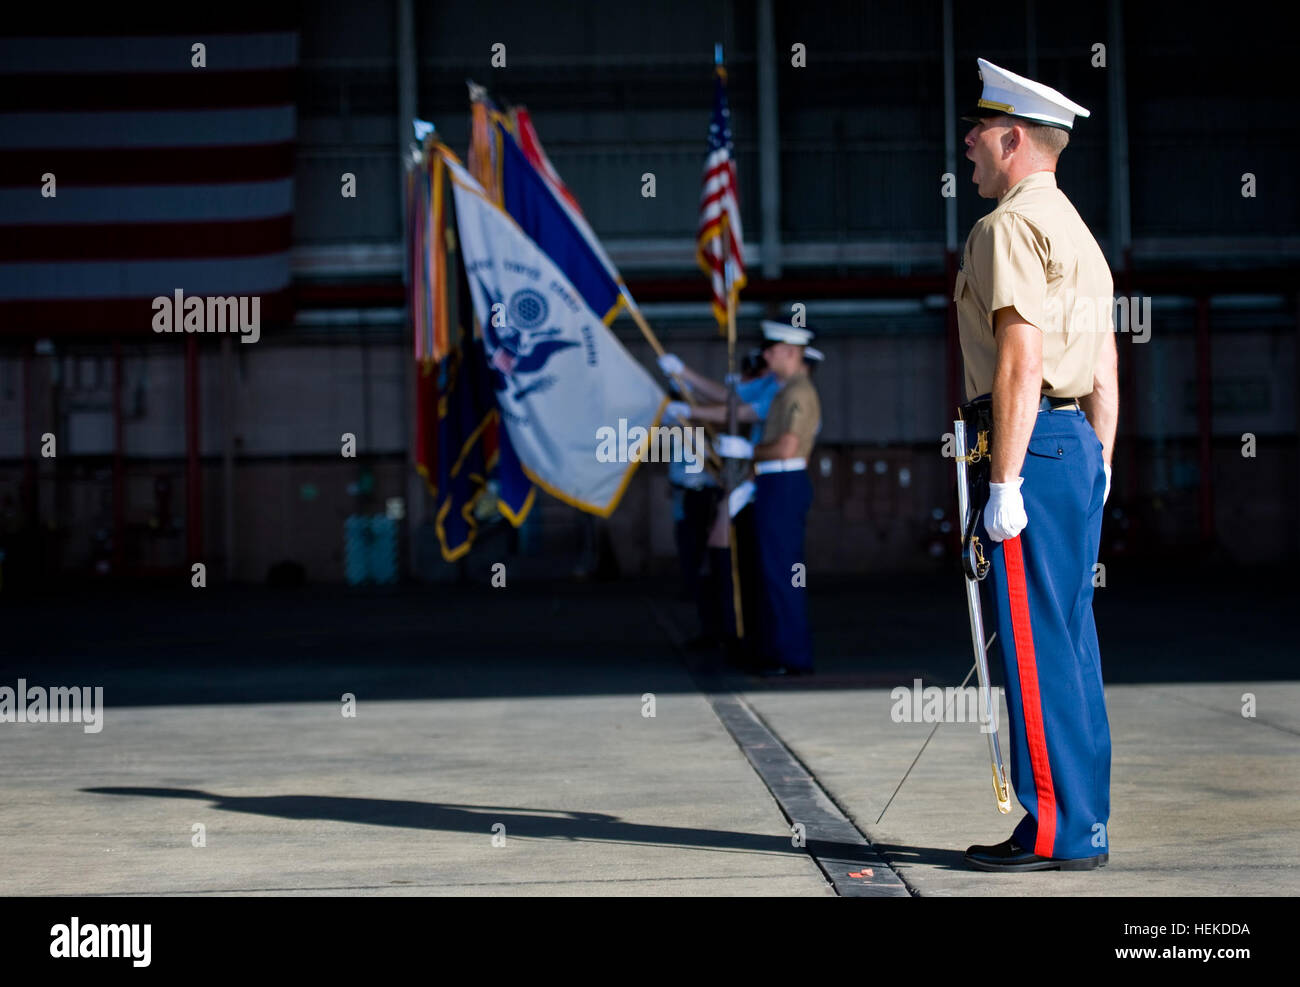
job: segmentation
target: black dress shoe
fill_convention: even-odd
[[[764,666],[756,671],[758,675],[765,678],[783,677],[810,676],[814,674],[814,668],[782,665]]]
[[[1024,848],[1010,838],[999,844],[990,846],[976,845],[969,847],[965,855],[965,861],[971,866],[979,870],[995,872],[1023,872],[1045,870],[1078,871],[1095,869],[1104,866],[1108,861],[1108,854],[1082,858],[1058,858],[1042,857]]]

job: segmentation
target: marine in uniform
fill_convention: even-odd
[[[761,582],[761,547],[757,524],[756,479],[735,490],[728,504],[719,504],[709,541],[711,590],[702,596],[701,618],[706,635],[716,635],[725,646],[730,663],[739,668],[764,674],[797,674],[811,670],[810,647],[807,661],[788,665],[781,660],[780,650],[769,645],[769,607]],[[761,444],[770,409],[787,381],[771,371],[764,360],[767,348],[791,338],[811,339],[811,332],[768,320],[761,322],[764,347],[747,353],[742,369],[742,379],[736,384],[738,422],[751,425],[747,439],[734,447],[740,458],[753,458],[755,445]],[[704,402],[692,408],[684,403],[669,403],[664,419],[692,420],[725,426],[728,420],[725,386],[700,375],[670,353],[658,359],[663,373],[682,379]],[[740,577],[744,639],[736,637],[730,549],[728,543],[728,520],[737,542],[736,567]],[[805,378],[810,375],[813,366],[824,360],[824,354],[810,345],[801,345]],[[814,432],[821,427],[819,413]],[[801,539],[798,560],[803,561]]]
[[[806,467],[821,421],[820,403],[808,371],[806,350],[812,338],[811,331],[774,322],[763,322],[764,354],[769,370],[781,384],[769,408],[756,446],[736,436],[720,436],[718,448],[721,455],[754,459],[753,520],[758,562],[758,618],[756,656],[762,673],[772,675],[810,675],[814,668],[807,613],[805,580],[797,575],[806,572],[805,525],[813,494]]]
[[[979,530],[991,549],[991,568],[985,584],[995,610],[1009,715],[1012,785],[1026,813],[1007,841],[967,849],[967,864],[990,871],[1083,870],[1104,865],[1108,858],[1110,739],[1092,605],[1094,576],[1118,410],[1111,271],[1093,236],[1055,181],[1056,162],[1078,117],[1090,114],[1057,91],[979,59],[983,91],[964,141],[980,196],[998,200],[995,208],[975,224],[966,243],[954,291],[968,400],[992,400],[988,499]]]
[[[697,483],[707,484],[705,494],[686,492],[684,504],[690,527],[686,535],[698,549],[690,562],[697,569],[707,547],[708,579],[691,582],[700,622],[700,634],[688,645],[693,648],[725,647],[732,663],[744,668],[752,661],[747,639],[737,639],[731,576],[731,553],[727,542],[726,506],[721,503],[721,491],[708,469],[691,478]],[[727,423],[726,386],[695,371],[673,354],[667,352],[657,359],[662,372],[689,389],[700,402],[693,407],[685,401],[671,401],[664,412],[664,423],[696,421],[714,424]],[[755,439],[761,431],[762,422],[781,383],[768,372],[760,349],[752,349],[742,361],[741,380],[737,383],[738,421],[751,424]],[[757,591],[755,554],[751,510],[747,506],[733,517],[737,541],[737,565],[741,580],[742,613],[747,620],[754,620]],[[679,554],[682,550],[682,533],[685,525],[678,522]],[[674,463],[669,470],[670,484],[679,471]]]

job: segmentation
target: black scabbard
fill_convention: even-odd
[[[962,565],[971,579],[983,580],[987,574],[989,564],[983,553],[983,547],[977,534],[979,524],[990,495],[991,461],[989,453],[992,447],[993,433],[992,401],[990,397],[982,397],[959,407],[959,416],[966,429],[967,458],[966,463],[969,503],[967,515],[962,521]]]

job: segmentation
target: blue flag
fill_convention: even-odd
[[[615,317],[622,302],[622,286],[555,196],[508,131],[498,123],[501,138],[503,203],[505,210],[539,249],[549,257],[583,298],[589,308],[600,316],[607,326]]]

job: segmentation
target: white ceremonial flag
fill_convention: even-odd
[[[552,260],[530,239],[507,213],[486,198],[480,185],[461,166],[448,159],[464,263],[503,422],[526,475],[536,484],[565,503],[604,517],[613,512],[648,445],[646,438],[667,404],[666,396],[653,377],[627,351]],[[613,429],[623,450],[632,449],[632,455],[600,455],[601,438]]]

